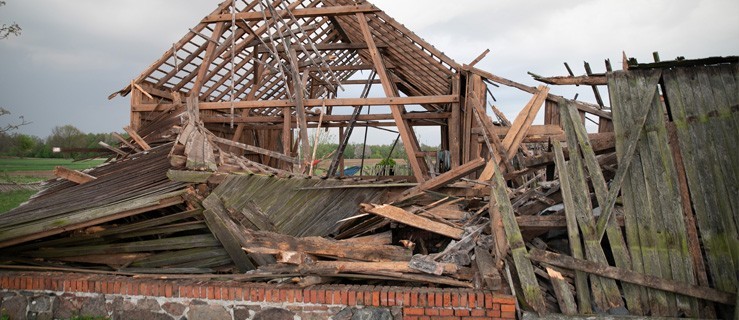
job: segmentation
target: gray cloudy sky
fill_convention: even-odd
[[[589,61],[595,72],[604,72],[603,60],[609,58],[618,68],[622,51],[642,61],[650,61],[652,51],[659,51],[663,60],[684,56],[688,58],[739,54],[739,0],[593,0],[588,1],[538,0],[402,0],[374,0],[373,3],[460,63],[469,62],[488,47],[492,52],[477,66],[493,73],[532,85],[536,84],[525,72],[530,71],[543,75],[562,75],[566,72],[561,62],[568,61],[577,74],[584,73],[581,61]],[[216,6],[219,0],[7,0],[7,5],[0,8],[0,24],[15,21],[23,28],[22,36],[0,41],[0,105],[14,114],[0,118],[1,125],[22,115],[34,123],[22,128],[20,132],[46,137],[54,126],[72,124],[86,132],[103,132],[120,131],[128,122],[128,100],[120,97],[108,102],[107,96],[122,87],[158,58],[168,48]],[[493,89],[498,105],[512,118],[529,97],[509,90]],[[552,89],[554,93],[572,97],[574,91],[558,87]],[[584,89],[580,99],[592,100],[592,91]],[[435,139],[421,137],[422,142],[434,143]]]

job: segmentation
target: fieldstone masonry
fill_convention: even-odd
[[[449,289],[360,286],[319,286],[307,288],[253,283],[203,281],[145,280],[122,277],[61,273],[34,273],[0,272],[0,312],[12,319],[67,319],[77,316],[95,317],[103,319],[178,320],[303,320],[325,319],[343,320],[492,319],[515,319],[515,302],[513,297],[494,295],[490,292],[469,290]]]

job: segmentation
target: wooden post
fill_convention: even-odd
[[[461,107],[459,102],[450,104],[451,112],[451,117],[447,120],[448,130],[449,147],[451,162],[451,168],[454,169],[460,165],[460,109]],[[452,95],[460,96],[461,78],[459,74],[455,74],[452,79],[451,85],[452,87]]]

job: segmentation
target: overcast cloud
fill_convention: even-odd
[[[563,62],[568,61],[578,75],[584,73],[581,61],[589,61],[595,72],[604,72],[603,59],[610,59],[618,69],[622,51],[642,61],[650,61],[652,51],[659,51],[663,60],[683,56],[690,58],[739,54],[739,0],[632,0],[622,1],[600,0],[585,1],[515,0],[476,1],[470,0],[374,0],[373,3],[460,63],[468,63],[488,47],[492,52],[477,66],[493,73],[532,85],[537,84],[525,73],[529,71],[543,75],[564,75]],[[128,101],[125,97],[108,101],[106,96],[122,87],[149,65],[218,4],[219,0],[135,0],[121,1],[99,0],[7,0],[7,5],[0,8],[0,23],[18,22],[23,29],[23,35],[0,41],[0,105],[14,113],[12,117],[0,117],[0,125],[22,114],[34,124],[22,127],[21,132],[46,137],[54,126],[72,124],[86,132],[103,132],[120,131],[128,122]],[[495,89],[496,104],[512,117],[529,97],[510,90]],[[552,92],[567,96],[574,96],[574,90],[556,87]],[[581,88],[581,99],[593,100],[589,88]],[[422,138],[422,142],[433,143],[439,138]]]

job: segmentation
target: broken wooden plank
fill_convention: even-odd
[[[575,108],[571,108],[567,102],[562,99],[559,102],[560,118],[568,137],[568,145],[573,147],[573,155],[582,155],[594,189],[599,205],[605,203],[608,195],[608,187],[590,141],[585,127],[581,120],[580,114]],[[632,266],[630,255],[622,234],[620,226],[616,224],[615,219],[609,219],[607,226],[607,234],[611,250],[616,266],[630,270]],[[630,284],[623,284],[624,294],[629,310],[634,314],[643,315],[644,313],[641,304],[641,296],[638,288]],[[579,146],[580,152],[575,152],[578,148],[575,146]]]
[[[481,276],[486,285],[486,289],[496,291],[501,289],[502,282],[500,274],[498,270],[495,265],[494,259],[488,250],[483,248],[479,246],[475,246],[474,250],[475,256],[475,261]]]
[[[102,141],[101,141],[97,143],[104,148],[114,152],[115,153],[119,155],[124,157],[128,155],[129,154],[123,151],[118,148],[111,146],[106,143]]]
[[[78,184],[84,184],[96,180],[97,178],[88,174],[79,171],[73,170],[60,166],[56,166],[53,172],[56,177],[67,180],[71,181]]]
[[[574,296],[570,290],[568,285],[561,273],[549,267],[546,267],[547,274],[548,274],[552,282],[552,286],[562,314],[567,315],[573,315],[577,314],[577,306],[575,302]]]
[[[375,206],[367,204],[362,204],[362,209],[367,212],[417,228],[436,233],[453,239],[460,240],[464,234],[464,230],[424,218],[397,207],[390,205]]]
[[[508,189],[499,167],[496,162],[489,162],[493,164],[493,187],[491,191],[491,198],[495,198],[496,204],[501,215],[506,236],[510,247],[514,262],[521,284],[525,300],[538,314],[543,315],[547,313],[546,304],[531,263],[527,256],[528,255],[526,247],[519,229],[516,223],[513,209],[508,194]]]
[[[235,147],[248,151],[264,155],[284,161],[293,164],[297,164],[300,162],[298,160],[292,157],[286,156],[285,154],[278,152],[242,143],[236,142],[226,139],[213,136],[212,138],[214,142],[230,146]]]
[[[403,198],[398,200],[399,201],[410,198],[428,190],[435,190],[444,186],[449,183],[459,179],[481,168],[485,165],[486,161],[482,158],[478,158],[456,168],[446,172],[438,176],[420,183],[415,187],[409,189],[403,192]]]
[[[607,85],[607,79],[605,75],[594,75],[590,76],[586,75],[578,76],[565,76],[543,77],[536,75],[532,74],[535,80],[548,84],[553,85]]]
[[[368,262],[344,261],[316,261],[300,265],[299,270],[308,272],[322,270],[330,270],[343,273],[360,273],[383,272],[418,273],[422,272],[410,266],[408,262],[400,261]],[[460,269],[457,265],[449,263],[436,263],[440,266],[439,275],[456,275]]]
[[[139,136],[137,132],[130,127],[129,126],[125,127],[124,128],[124,129],[134,141],[137,144],[144,150],[150,150],[151,148],[148,143],[146,143],[144,139],[140,136]]]
[[[540,86],[534,95],[524,108],[521,111],[515,120],[502,142],[503,148],[506,153],[504,159],[510,159],[516,154],[521,143],[543,103],[550,89],[544,86]],[[482,181],[486,181],[490,180],[494,171],[492,166],[494,160],[491,160],[485,167],[478,180]]]
[[[680,294],[729,305],[735,305],[737,296],[733,293],[730,293],[710,288],[687,284],[679,281],[671,280],[653,276],[646,275],[632,271],[610,266],[595,262],[573,258],[568,256],[546,251],[540,249],[532,248],[529,253],[529,257],[533,260],[550,264],[556,266],[573,270],[577,270],[604,277],[636,284],[642,286]]]
[[[569,244],[573,256],[580,259],[585,258],[576,216],[574,211],[575,205],[575,199],[570,186],[569,175],[569,169],[564,159],[562,147],[558,140],[553,143],[556,163],[560,178],[560,182],[562,190],[562,197],[564,202]],[[587,276],[582,271],[576,271],[575,278],[576,295],[577,295],[579,309],[581,314],[587,314],[592,312],[591,298],[589,293],[590,289],[588,285]]]

